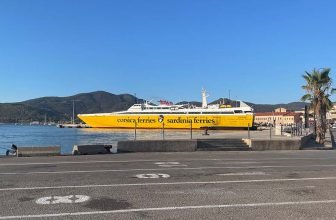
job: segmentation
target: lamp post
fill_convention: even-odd
[[[137,136],[137,123],[135,120],[134,125],[134,140],[136,140]]]
[[[164,125],[165,126],[163,121],[162,126],[162,137],[163,141],[165,138],[165,130],[163,129],[165,129]]]
[[[192,130],[193,126],[192,125],[192,120],[190,123],[190,139],[193,139],[192,134]]]
[[[72,100],[72,106],[73,104],[72,108],[73,106],[72,111],[72,124],[75,124],[75,102],[80,100]]]

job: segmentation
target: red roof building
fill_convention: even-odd
[[[254,119],[255,124],[265,124],[270,125],[268,124],[277,125],[288,125],[300,123],[302,122],[302,120],[301,116],[303,115],[302,113],[288,112],[263,112],[261,113],[255,113],[255,121]]]

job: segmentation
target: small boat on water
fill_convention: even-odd
[[[235,107],[221,104],[208,105],[206,92],[203,88],[202,93],[202,107],[198,107],[187,105],[175,105],[169,102],[161,102],[159,106],[148,102],[141,104],[135,104],[125,111],[114,112],[110,113],[83,114],[79,114],[78,117],[87,124],[94,128],[129,128],[152,129],[157,129],[161,128],[170,129],[216,129],[243,128],[252,127],[254,118],[253,109],[242,101]]]
[[[61,128],[90,128],[90,126],[86,124],[57,124],[56,127]]]

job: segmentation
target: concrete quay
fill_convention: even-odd
[[[323,149],[333,149],[334,140],[332,132],[328,132],[326,138],[327,136],[326,144],[323,146],[315,145],[311,135],[290,137],[274,135],[268,130],[258,131],[228,131],[227,132],[211,131],[209,135],[204,135],[200,132],[195,134],[189,139],[182,139],[181,136],[170,136],[169,139],[134,140],[124,141],[119,141],[117,145],[107,144],[75,145],[72,152],[73,155],[107,154],[112,153],[139,152],[179,152],[208,151],[253,151],[278,150]],[[16,156],[51,156],[60,155],[61,150],[59,146],[55,147],[22,147],[20,145]]]
[[[313,142],[312,135],[300,136],[294,136],[292,137],[275,135],[269,130],[265,130],[261,131],[256,131],[237,131],[229,131],[227,132],[211,131],[209,135],[194,135],[192,139],[177,139],[180,137],[175,137],[175,139],[155,140],[138,140],[122,141],[118,142],[118,152],[174,152],[178,151],[185,152],[187,151],[192,152],[201,149],[206,150],[211,148],[211,150],[250,150],[254,151],[273,150],[298,150],[307,148],[311,146]],[[319,149],[331,149],[330,144],[327,146],[319,146]],[[201,144],[206,140],[210,146],[207,148]],[[328,134],[326,143],[332,143],[329,133]],[[240,139],[246,143],[236,144]],[[243,149],[247,145],[249,149]]]

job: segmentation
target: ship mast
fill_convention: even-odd
[[[203,87],[202,90],[202,108],[207,108],[208,104],[207,103],[207,97],[210,95],[206,94],[206,91]]]

